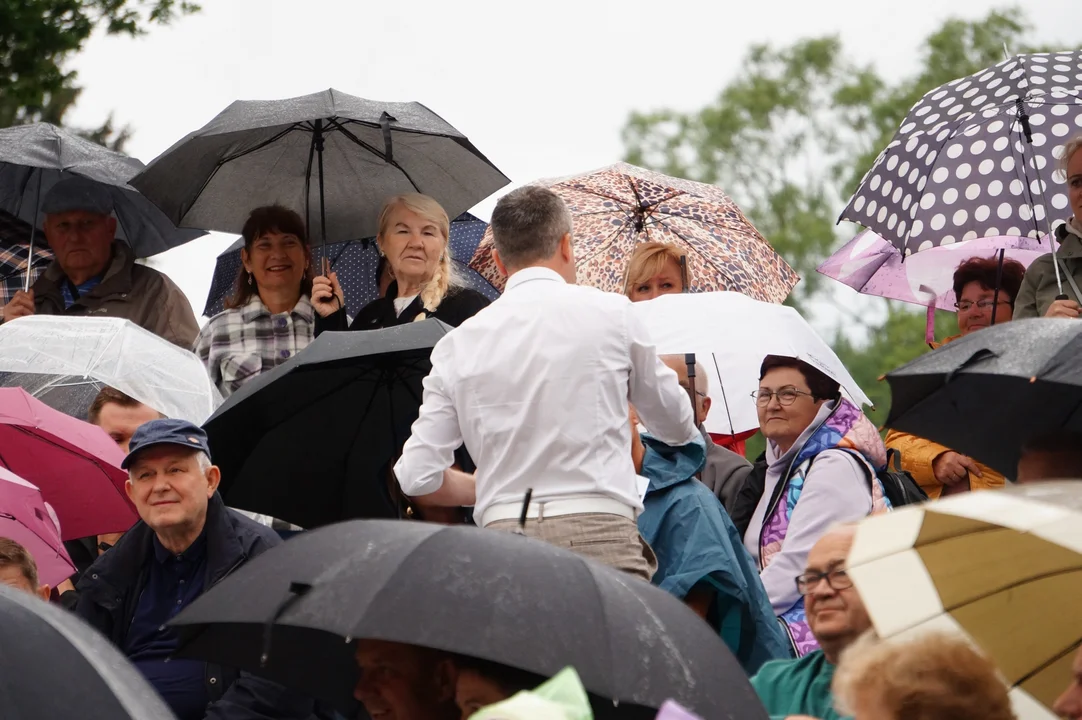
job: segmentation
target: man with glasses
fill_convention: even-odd
[[[795,587],[804,598],[808,624],[821,649],[795,660],[769,661],[752,679],[752,683],[772,720],[778,720],[808,717],[823,720],[842,720],[834,707],[831,683],[841,653],[873,626],[859,595],[847,573],[846,560],[854,540],[856,524],[835,525],[822,536],[809,553],[805,572],[795,578]]]

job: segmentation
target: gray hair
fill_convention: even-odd
[[[563,236],[572,233],[573,224],[570,212],[563,200],[549,189],[538,186],[525,186],[507,194],[498,201],[492,214],[490,225],[492,229],[494,245],[505,265],[517,269],[551,258],[556,252]]]
[[[695,391],[704,395],[709,395],[709,376],[706,374],[704,366],[697,358],[693,365],[695,374]],[[667,364],[671,363],[676,363],[683,367],[686,367],[685,356],[681,354],[664,354],[660,356],[663,362]]]

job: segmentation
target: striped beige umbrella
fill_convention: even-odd
[[[859,526],[849,559],[850,573],[880,637],[889,638],[930,630],[962,631],[994,660],[1007,683],[1020,720],[1055,718],[1049,708],[1071,682],[1071,663],[1082,639],[1082,481],[1067,481],[958,495],[869,519]]]

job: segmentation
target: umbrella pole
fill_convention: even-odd
[[[1000,248],[996,274],[991,320],[991,325],[995,325],[996,321],[996,314],[998,306],[998,299],[1000,291],[1005,250]]]
[[[34,256],[34,242],[36,234],[37,224],[37,218],[40,213],[41,203],[41,183],[42,171],[38,168],[37,177],[37,187],[35,207],[35,213],[31,225],[31,229],[26,269],[26,275],[24,281],[24,292],[29,292],[31,284],[32,271],[32,267]]]
[[[687,369],[688,381],[688,393],[692,404],[693,416],[696,426],[698,425],[697,414],[695,372],[696,364],[696,355],[693,353],[688,353],[684,356]]]
[[[690,292],[688,271],[687,264],[687,256],[683,255],[680,259],[682,282],[683,288],[682,292],[686,293]]]
[[[1063,292],[1062,279],[1056,249],[1056,240],[1052,231],[1050,214],[1046,212],[1046,220],[1058,292],[1055,300],[1066,300],[1070,298]],[[1019,123],[1028,146],[1032,147],[1033,137],[1031,123],[1022,98],[1017,98],[1016,103],[1016,110]],[[1030,207],[1034,208],[1033,195],[1030,183],[1026,182],[1026,188],[1030,202]],[[1034,169],[1038,174],[1037,180],[1039,189],[1044,200],[1043,185],[1040,180],[1039,173],[1035,164]],[[1023,176],[1028,181],[1025,168],[1024,152],[1021,165]],[[1033,211],[1035,226],[1039,236],[1039,227],[1037,223],[1036,212]]]
[[[324,148],[323,125],[323,120],[315,120],[315,146],[317,155],[318,173],[318,180],[320,204],[321,240],[321,254],[325,256],[326,234],[326,222],[324,188],[324,176],[323,153]]]

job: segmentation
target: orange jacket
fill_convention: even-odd
[[[901,455],[901,467],[910,473],[931,499],[940,497],[944,486],[935,476],[932,467],[934,460],[950,448],[918,436],[890,429],[885,440],[886,448],[897,450]],[[1004,476],[982,464],[977,463],[982,473],[982,477],[977,477],[970,473],[970,490],[1003,488],[1006,482]],[[946,338],[942,344],[957,339],[960,335]],[[933,349],[941,345],[933,344]]]

